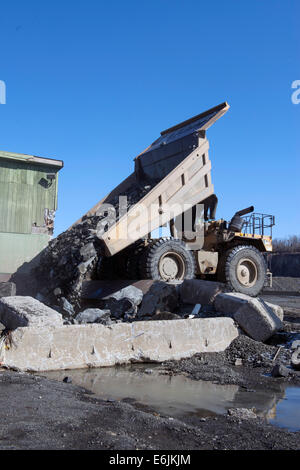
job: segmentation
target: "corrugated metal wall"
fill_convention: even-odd
[[[12,161],[8,161],[0,159],[0,232],[21,233],[28,234],[32,232],[32,226],[34,223],[38,226],[44,225],[44,209],[56,210],[57,196],[57,177],[48,188],[49,181],[46,177],[47,173],[57,173],[58,169],[52,166]]]

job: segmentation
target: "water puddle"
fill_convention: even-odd
[[[277,426],[286,428],[292,431],[300,431],[300,387],[287,387],[285,390],[285,394],[284,399],[277,403],[273,416],[270,416],[269,422]]]
[[[103,399],[125,400],[138,403],[146,406],[160,414],[178,418],[187,416],[204,417],[219,414],[225,414],[229,408],[254,408],[258,415],[266,417],[273,425],[287,428],[292,431],[300,430],[300,388],[294,387],[283,387],[276,393],[257,391],[246,391],[235,385],[221,385],[206,381],[195,381],[180,375],[176,376],[160,375],[156,366],[147,364],[122,367],[47,372],[42,374],[50,379],[62,380],[67,376],[72,379],[73,384],[81,386]],[[150,369],[154,372],[150,374],[142,373],[146,369]]]

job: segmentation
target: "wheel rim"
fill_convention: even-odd
[[[180,255],[176,253],[172,252],[167,252],[160,258],[159,263],[159,271],[160,277],[164,280],[176,279],[180,279],[180,280],[184,278],[185,270],[185,265],[184,261]]]
[[[237,266],[237,273],[236,271],[237,278],[240,284],[245,287],[252,287],[257,282],[258,276],[258,270],[255,262],[252,260],[248,258],[244,258],[239,261],[239,262]]]

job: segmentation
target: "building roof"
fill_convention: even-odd
[[[0,159],[11,160],[26,162],[35,164],[51,166],[62,168],[64,164],[62,160],[59,160],[48,158],[24,154],[8,152],[4,151],[0,151]]]

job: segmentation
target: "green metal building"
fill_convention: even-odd
[[[24,273],[28,272],[38,255],[48,243],[53,232],[55,212],[57,207],[58,172],[64,166],[62,161],[28,155],[0,151],[0,280],[8,280],[12,274],[19,270]]]

